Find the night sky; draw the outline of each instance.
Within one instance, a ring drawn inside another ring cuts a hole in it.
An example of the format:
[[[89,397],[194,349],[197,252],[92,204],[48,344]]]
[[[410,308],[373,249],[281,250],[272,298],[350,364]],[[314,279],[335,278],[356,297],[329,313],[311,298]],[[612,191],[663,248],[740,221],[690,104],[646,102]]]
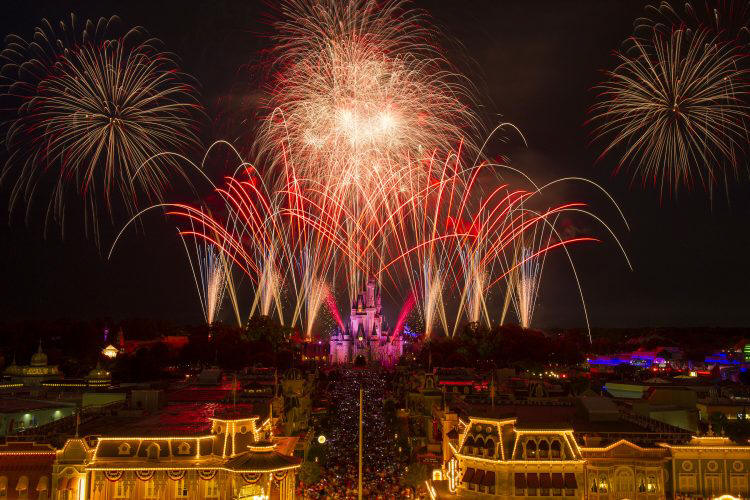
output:
[[[633,20],[642,14],[645,3],[633,0],[470,0],[421,1],[451,38],[463,47],[449,49],[449,55],[470,56],[471,62],[454,61],[479,83],[487,113],[517,125],[528,139],[528,151],[512,150],[511,162],[541,182],[564,176],[585,176],[603,185],[618,201],[631,224],[630,233],[617,220],[615,212],[590,190],[568,190],[565,196],[591,201],[595,209],[614,225],[634,265],[631,273],[611,239],[597,245],[576,247],[573,253],[594,327],[681,326],[750,326],[749,290],[748,225],[750,183],[746,173],[731,185],[728,194],[718,193],[711,202],[700,187],[661,198],[657,189],[632,183],[628,173],[613,176],[614,157],[595,162],[601,145],[589,145],[589,130],[584,124],[603,70],[613,65],[612,51],[632,32]],[[54,226],[44,238],[40,216],[25,225],[22,212],[0,219],[0,322],[33,319],[146,317],[196,323],[202,317],[189,269],[173,224],[158,215],[146,220],[142,233],[130,232],[109,262],[84,234],[80,219],[69,218],[64,239]],[[183,68],[201,82],[203,101],[209,109],[237,82],[238,68],[257,59],[257,50],[266,44],[268,3],[236,0],[207,1],[49,2],[5,1],[0,31],[29,37],[42,17],[58,20],[75,11],[80,18],[119,15],[125,25],[142,25],[182,59]],[[583,327],[583,317],[572,277],[563,260],[556,257],[547,262],[534,324],[539,327]],[[103,245],[108,248],[115,230],[105,222]],[[7,186],[3,186],[0,203],[7,208]],[[396,310],[386,312],[393,322]]]

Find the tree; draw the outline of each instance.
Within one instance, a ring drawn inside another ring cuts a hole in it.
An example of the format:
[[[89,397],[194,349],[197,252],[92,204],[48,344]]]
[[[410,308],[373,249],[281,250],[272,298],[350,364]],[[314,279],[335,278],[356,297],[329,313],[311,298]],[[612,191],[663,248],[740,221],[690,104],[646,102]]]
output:
[[[709,422],[711,426],[711,430],[717,435],[721,435],[725,434],[727,420],[726,416],[722,413],[718,412],[714,412],[709,415]]]
[[[750,421],[744,417],[744,410],[743,412],[743,418],[739,418],[735,420],[728,421],[724,427],[726,436],[730,438],[735,443],[739,445],[747,445],[748,439],[750,439]]]
[[[299,472],[299,476],[301,481],[306,485],[311,485],[316,483],[320,480],[322,471],[318,463],[311,461],[305,461],[301,466]]]

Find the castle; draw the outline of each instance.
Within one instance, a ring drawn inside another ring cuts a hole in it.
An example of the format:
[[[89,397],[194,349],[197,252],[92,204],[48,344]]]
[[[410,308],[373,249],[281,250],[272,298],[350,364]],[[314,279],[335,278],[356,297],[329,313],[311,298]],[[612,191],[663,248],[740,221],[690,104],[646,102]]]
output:
[[[370,277],[363,292],[358,295],[356,300],[352,305],[348,326],[343,332],[339,327],[335,330],[330,339],[330,363],[335,364],[342,364],[351,363],[359,358],[367,362],[377,362],[384,366],[392,366],[397,363],[403,352],[403,340],[402,335],[392,336],[387,325],[383,320],[380,291],[374,277]]]

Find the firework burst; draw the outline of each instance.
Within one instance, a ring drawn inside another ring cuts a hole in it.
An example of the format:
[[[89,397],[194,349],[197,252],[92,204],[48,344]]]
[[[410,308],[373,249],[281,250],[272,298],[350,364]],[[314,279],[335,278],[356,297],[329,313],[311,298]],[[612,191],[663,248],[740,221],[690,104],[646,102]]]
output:
[[[696,180],[709,189],[728,176],[736,173],[747,142],[748,107],[745,101],[748,89],[746,70],[742,69],[745,57],[737,47],[721,42],[704,31],[689,35],[682,29],[666,34],[654,29],[649,39],[630,39],[630,49],[618,54],[619,66],[607,73],[608,80],[602,84],[598,102],[592,108],[592,121],[595,125],[594,137],[607,143],[601,156],[620,152],[619,166],[632,166],[634,177],[641,176],[644,183],[651,182],[663,189],[675,190],[682,185],[691,186]]]
[[[34,35],[34,41],[29,43],[16,36],[9,37],[2,55],[2,93],[12,102],[13,116],[6,124],[5,142],[9,155],[1,177],[14,180],[11,195],[11,209],[22,200],[27,202],[27,214],[37,189],[45,182],[51,182],[52,189],[45,225],[55,219],[62,227],[69,191],[77,191],[86,212],[86,228],[99,240],[98,211],[102,201],[109,215],[113,215],[115,199],[130,213],[135,211],[141,199],[151,202],[159,200],[173,173],[184,175],[167,156],[155,156],[166,150],[177,151],[192,148],[199,142],[195,132],[199,107],[195,86],[187,76],[179,71],[173,55],[161,49],[159,41],[148,37],[142,28],[134,28],[120,36],[113,32],[118,19],[101,20],[95,25],[89,20],[80,32],[74,16],[69,23],[62,23],[57,31],[46,20]]]

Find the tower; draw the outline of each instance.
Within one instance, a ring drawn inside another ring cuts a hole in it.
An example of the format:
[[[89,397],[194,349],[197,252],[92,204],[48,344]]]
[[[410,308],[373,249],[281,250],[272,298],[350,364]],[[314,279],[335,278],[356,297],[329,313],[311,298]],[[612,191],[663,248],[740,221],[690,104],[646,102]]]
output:
[[[392,339],[389,331],[383,320],[381,290],[374,276],[370,276],[364,288],[352,303],[348,324],[344,330],[338,329],[331,335],[330,346],[330,361],[334,364],[353,363],[360,355],[369,362],[377,362],[389,366],[395,364],[402,352],[402,338]]]

